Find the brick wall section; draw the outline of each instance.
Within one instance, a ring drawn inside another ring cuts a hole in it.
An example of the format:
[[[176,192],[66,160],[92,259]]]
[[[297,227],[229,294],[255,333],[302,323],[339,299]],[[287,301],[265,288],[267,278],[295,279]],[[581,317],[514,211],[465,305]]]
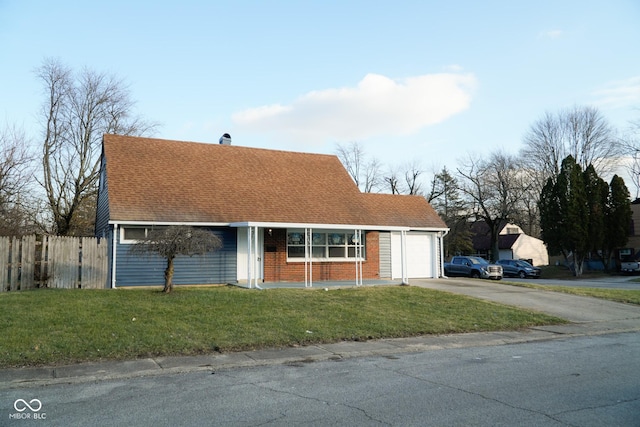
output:
[[[269,282],[292,281],[305,282],[305,265],[304,260],[297,262],[287,262],[286,229],[272,229],[270,234],[268,228],[264,234],[264,281]],[[341,280],[355,280],[355,262],[317,262],[312,263],[313,272],[312,281]],[[362,262],[363,279],[379,279],[379,232],[366,232],[365,242],[366,248],[366,260]]]

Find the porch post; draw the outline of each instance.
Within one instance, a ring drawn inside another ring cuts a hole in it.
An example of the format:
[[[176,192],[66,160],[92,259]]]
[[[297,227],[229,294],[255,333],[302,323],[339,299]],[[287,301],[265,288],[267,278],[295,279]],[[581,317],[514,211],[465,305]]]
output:
[[[252,286],[252,270],[251,266],[252,252],[252,240],[251,236],[252,232],[252,227],[248,225],[247,230],[247,282],[249,288],[253,287]]]
[[[439,255],[437,269],[438,274],[436,276],[437,278],[445,276],[444,275],[443,267],[444,259],[444,242],[443,240],[445,236],[445,232],[441,232],[439,235],[438,239],[438,243]]]
[[[313,259],[312,246],[312,241],[313,233],[311,228],[305,228],[305,283],[305,287],[313,287],[312,268],[313,264],[312,257]]]
[[[355,275],[356,273],[355,282],[356,286],[359,286],[363,284],[362,247],[362,230],[356,228],[354,231],[355,255]]]
[[[258,282],[260,274],[258,270],[259,266],[259,262],[258,258],[260,257],[259,246],[259,230],[258,226],[254,226],[254,248],[253,261],[254,283],[255,287],[260,289]]]
[[[406,230],[401,230],[401,260],[402,284],[406,285],[408,284],[407,259],[406,236]]]

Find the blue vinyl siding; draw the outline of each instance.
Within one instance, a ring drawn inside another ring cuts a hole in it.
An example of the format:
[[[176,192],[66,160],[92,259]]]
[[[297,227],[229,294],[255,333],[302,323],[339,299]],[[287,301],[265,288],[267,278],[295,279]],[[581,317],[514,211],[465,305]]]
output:
[[[211,230],[223,240],[223,246],[220,250],[203,255],[185,256],[179,256],[175,258],[173,283],[177,285],[185,284],[223,284],[236,282],[237,245],[236,228],[216,228]],[[132,255],[128,252],[131,245],[118,243],[117,247],[116,286],[137,286],[164,285],[164,271],[166,267],[166,260],[155,254],[139,255]],[[118,241],[120,236],[118,232]]]

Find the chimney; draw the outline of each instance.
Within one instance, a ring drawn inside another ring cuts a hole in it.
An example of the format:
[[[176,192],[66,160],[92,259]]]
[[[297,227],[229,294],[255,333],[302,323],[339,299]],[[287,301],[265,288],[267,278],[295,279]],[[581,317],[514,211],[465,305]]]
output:
[[[228,133],[224,133],[220,138],[219,140],[219,144],[224,145],[231,145],[231,137]]]

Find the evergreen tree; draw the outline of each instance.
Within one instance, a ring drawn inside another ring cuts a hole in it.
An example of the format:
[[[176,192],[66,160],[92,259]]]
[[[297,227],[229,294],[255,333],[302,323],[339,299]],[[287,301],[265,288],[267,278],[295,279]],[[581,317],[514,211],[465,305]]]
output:
[[[607,271],[614,250],[626,246],[631,220],[631,210],[628,190],[621,178],[615,175],[609,185],[599,177],[594,167],[589,165],[583,173],[580,167],[570,155],[563,162],[559,173],[555,179],[549,178],[540,196],[539,207],[541,218],[542,237],[551,253],[561,253],[572,267],[575,275],[579,276],[582,272],[583,260],[590,251],[600,256]]]
[[[593,165],[589,165],[584,173],[584,178],[586,197],[588,208],[588,218],[587,229],[588,249],[596,253],[602,250],[604,244],[606,231],[605,218],[609,194],[609,186],[603,179],[599,177]]]
[[[553,178],[548,178],[542,190],[538,204],[540,215],[541,238],[546,243],[549,253],[553,255],[563,254],[563,249],[561,241],[561,219],[559,209],[560,204],[556,185]]]
[[[465,202],[460,195],[457,179],[449,173],[445,166],[441,172],[435,175],[431,185],[431,190],[429,194],[429,201],[440,216],[450,229],[449,233],[444,237],[444,249],[446,257],[456,254],[469,253],[473,252],[473,246],[471,238],[471,234]]]
[[[630,193],[622,178],[615,174],[610,183],[609,188],[610,189],[605,217],[606,230],[603,248],[603,255],[605,262],[605,267],[609,266],[613,252],[617,248],[622,248],[627,244],[632,217],[632,213],[630,203]]]
[[[583,172],[572,156],[569,156],[563,160],[559,173],[555,182],[550,178],[545,186],[541,195],[540,205],[542,234],[549,247],[562,253],[576,276],[581,275],[585,256],[589,249],[588,227],[589,221],[589,209]],[[569,258],[573,259],[569,264]]]

